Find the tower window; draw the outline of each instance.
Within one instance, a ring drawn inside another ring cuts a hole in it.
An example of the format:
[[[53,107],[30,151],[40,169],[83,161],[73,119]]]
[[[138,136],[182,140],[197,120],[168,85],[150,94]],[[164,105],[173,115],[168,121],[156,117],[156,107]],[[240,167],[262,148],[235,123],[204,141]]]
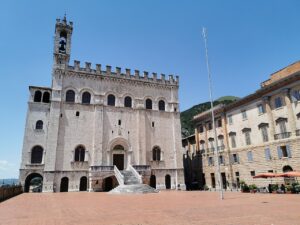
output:
[[[75,92],[72,90],[68,90],[66,93],[66,102],[73,103],[75,102]]]
[[[61,53],[65,53],[66,51],[66,45],[67,35],[66,31],[62,31],[60,34],[59,45],[59,52]]]
[[[77,118],[78,116],[79,118],[80,113],[78,110],[76,113]]]
[[[115,106],[115,96],[111,94],[109,96],[108,94],[107,100],[107,104],[111,106]]]
[[[50,93],[46,91],[46,92],[43,93],[43,97],[42,101],[45,103],[49,103],[50,101]]]
[[[75,150],[75,159],[73,159],[77,162],[83,162],[85,158],[85,148],[82,146],[78,146]]]
[[[34,98],[34,102],[41,102],[42,95],[41,91],[37,90],[36,92],[35,90]]]
[[[88,92],[84,92],[82,95],[82,104],[90,104],[91,98],[91,94]]]
[[[152,127],[156,126],[155,125],[155,122],[152,122]]]
[[[152,109],[152,100],[150,99],[146,99],[145,105],[146,103],[146,109]]]
[[[35,129],[38,130],[42,130],[43,128],[43,121],[42,120],[38,120],[36,123]]]
[[[118,124],[120,127],[121,123],[121,120],[118,120]]]
[[[160,148],[156,146],[157,147],[154,147],[152,151],[153,155],[153,161],[160,161],[161,159],[161,152]]]
[[[159,110],[161,111],[165,111],[165,102],[162,100],[160,100],[159,103]]]
[[[31,163],[33,164],[37,163],[35,164],[38,164],[42,163],[43,152],[43,148],[40,146],[37,146],[33,147],[33,148],[31,152]]]
[[[127,107],[131,108],[132,106],[132,101],[131,97],[127,96],[126,98],[125,96],[124,102],[124,106]]]

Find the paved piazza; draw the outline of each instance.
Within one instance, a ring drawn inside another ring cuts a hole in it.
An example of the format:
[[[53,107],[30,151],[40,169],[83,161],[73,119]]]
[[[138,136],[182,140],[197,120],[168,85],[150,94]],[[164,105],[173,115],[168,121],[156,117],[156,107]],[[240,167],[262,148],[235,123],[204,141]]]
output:
[[[158,194],[132,195],[112,195],[105,193],[96,192],[90,193],[86,192],[62,193],[39,193],[35,194],[29,193],[23,194],[6,201],[0,204],[0,224],[7,225],[11,224],[16,225],[39,225],[54,224],[58,225],[79,224],[132,225],[142,225],[151,224],[155,225],[166,224],[182,224],[186,225],[195,224],[206,224],[223,225],[260,224],[264,225],[271,224],[277,225],[281,224],[292,225],[300,224],[300,195],[259,194],[225,193],[226,200],[220,202],[218,193],[212,192],[189,192],[163,191]]]

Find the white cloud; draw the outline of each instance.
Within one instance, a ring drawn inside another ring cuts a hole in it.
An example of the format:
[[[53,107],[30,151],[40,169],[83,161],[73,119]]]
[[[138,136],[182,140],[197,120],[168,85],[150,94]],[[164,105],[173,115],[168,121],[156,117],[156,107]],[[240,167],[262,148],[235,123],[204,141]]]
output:
[[[14,164],[7,162],[9,161],[4,160],[0,160],[0,171],[5,171],[11,169],[14,165]]]

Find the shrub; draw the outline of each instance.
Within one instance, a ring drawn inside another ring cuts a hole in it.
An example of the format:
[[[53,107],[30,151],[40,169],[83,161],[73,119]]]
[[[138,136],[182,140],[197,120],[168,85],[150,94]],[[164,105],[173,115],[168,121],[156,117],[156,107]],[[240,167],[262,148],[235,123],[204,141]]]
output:
[[[242,192],[250,192],[249,186],[244,182],[246,181],[241,181],[240,183]]]
[[[250,185],[249,184],[249,189],[252,190],[256,190],[257,188],[258,187],[254,184]]]

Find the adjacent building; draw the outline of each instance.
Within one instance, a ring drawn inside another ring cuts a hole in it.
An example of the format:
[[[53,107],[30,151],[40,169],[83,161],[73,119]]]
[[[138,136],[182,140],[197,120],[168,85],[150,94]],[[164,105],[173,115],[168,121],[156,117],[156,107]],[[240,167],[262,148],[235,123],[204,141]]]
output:
[[[147,71],[142,74],[136,69],[132,75],[130,68],[123,71],[118,67],[113,71],[110,65],[103,69],[99,63],[93,69],[90,62],[85,62],[85,67],[81,67],[79,61],[74,60],[74,65],[69,65],[73,30],[73,22],[67,22],[65,17],[63,20],[57,19],[55,27],[52,80],[51,87],[30,86],[28,106],[20,172],[20,181],[28,192],[31,180],[38,177],[43,180],[42,188],[43,192],[74,191],[86,190],[95,191],[109,190],[117,184],[114,174],[114,166],[123,171],[131,165],[143,176],[144,182],[159,189],[166,189],[184,188],[181,140],[181,131],[178,92],[179,84],[179,78],[171,75],[167,78],[163,74],[159,76],[155,73],[149,75]]]
[[[272,74],[268,80],[261,83],[261,88],[255,92],[243,98],[228,105],[219,105],[214,108],[217,140],[215,138],[212,123],[210,110],[196,115],[193,119],[196,125],[195,133],[196,149],[202,154],[202,159],[204,182],[209,188],[218,188],[216,168],[216,158],[220,164],[223,188],[228,189],[238,188],[242,180],[249,184],[255,184],[259,186],[265,186],[271,181],[264,179],[253,179],[254,176],[260,173],[269,172],[279,173],[294,170],[300,170],[300,62],[296,62]],[[290,182],[287,178],[275,178],[272,182]],[[219,155],[215,158],[216,150],[218,148]]]

